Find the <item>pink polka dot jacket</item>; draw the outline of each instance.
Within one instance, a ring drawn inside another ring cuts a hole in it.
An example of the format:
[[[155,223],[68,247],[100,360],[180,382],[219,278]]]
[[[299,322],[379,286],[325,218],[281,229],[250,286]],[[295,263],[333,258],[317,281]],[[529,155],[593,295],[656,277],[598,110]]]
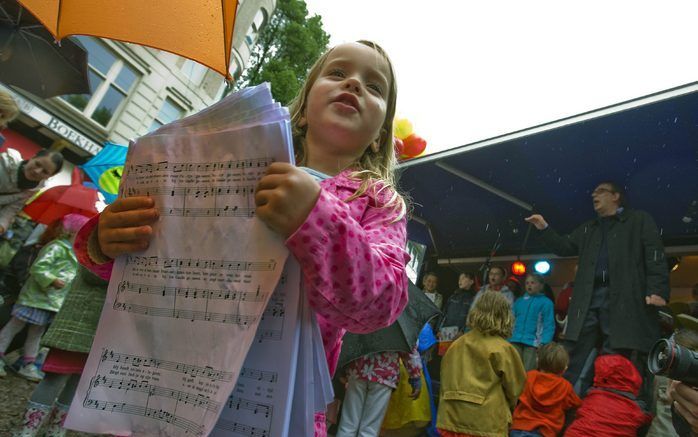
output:
[[[349,202],[345,202],[359,187],[360,181],[349,176],[350,171],[346,170],[338,175],[320,182],[321,190],[317,202],[305,221],[286,241],[286,246],[300,263],[309,303],[316,313],[321,332],[330,373],[334,375],[345,332],[369,333],[389,325],[395,321],[407,303],[407,279],[404,267],[410,258],[405,250],[406,238],[406,218],[394,221],[395,213],[384,205],[389,195],[386,189],[378,193],[373,189]],[[112,263],[95,264],[87,253],[88,239],[97,222],[96,216],[80,230],[75,244],[77,260],[104,279],[110,278]],[[318,432],[325,426],[316,426],[316,435],[325,435]]]

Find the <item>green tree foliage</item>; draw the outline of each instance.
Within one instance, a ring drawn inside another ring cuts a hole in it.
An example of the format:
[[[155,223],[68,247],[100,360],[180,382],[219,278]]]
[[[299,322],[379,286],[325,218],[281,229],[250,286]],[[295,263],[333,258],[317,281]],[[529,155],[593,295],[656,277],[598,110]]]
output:
[[[330,36],[323,30],[321,17],[317,15],[309,17],[305,0],[278,0],[274,11],[267,23],[260,31],[247,67],[242,76],[235,85],[236,90],[269,81],[272,86],[272,93],[275,99],[285,105],[291,101],[300,88],[311,66],[326,51]]]

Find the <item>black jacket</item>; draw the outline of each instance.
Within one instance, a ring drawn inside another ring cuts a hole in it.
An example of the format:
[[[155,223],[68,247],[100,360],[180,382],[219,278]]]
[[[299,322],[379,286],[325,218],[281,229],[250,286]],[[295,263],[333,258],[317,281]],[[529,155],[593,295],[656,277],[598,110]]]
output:
[[[474,287],[470,290],[466,290],[458,289],[454,291],[448,299],[444,307],[444,316],[440,327],[449,326],[458,326],[461,331],[465,331],[466,321],[468,313],[476,293]]]
[[[653,219],[646,212],[626,209],[610,220],[607,237],[609,274],[610,346],[614,349],[630,349],[647,352],[660,335],[657,307],[645,304],[645,297],[654,294],[669,300],[668,268],[661,239]],[[578,270],[575,279],[575,286],[570,303],[566,339],[577,341],[590,304],[593,290],[596,265],[602,238],[599,218],[584,223],[567,236],[561,236],[549,227],[540,233],[546,245],[560,256],[579,256]]]

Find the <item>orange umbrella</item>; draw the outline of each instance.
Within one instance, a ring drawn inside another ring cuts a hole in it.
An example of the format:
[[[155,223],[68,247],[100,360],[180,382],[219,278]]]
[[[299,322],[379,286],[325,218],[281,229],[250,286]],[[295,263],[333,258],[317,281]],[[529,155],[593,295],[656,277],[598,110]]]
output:
[[[229,78],[229,70],[233,31],[238,0],[30,0],[19,0],[21,4],[29,11],[58,39],[71,35],[89,35],[135,43],[174,53],[202,64]]]

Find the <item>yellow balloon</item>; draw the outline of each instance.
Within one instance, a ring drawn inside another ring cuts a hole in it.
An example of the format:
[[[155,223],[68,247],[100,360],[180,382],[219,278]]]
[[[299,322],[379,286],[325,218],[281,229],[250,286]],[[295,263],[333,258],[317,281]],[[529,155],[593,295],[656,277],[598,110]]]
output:
[[[413,128],[412,123],[407,119],[403,118],[401,119],[396,119],[394,122],[394,135],[398,138],[402,140],[406,138],[413,133]]]

